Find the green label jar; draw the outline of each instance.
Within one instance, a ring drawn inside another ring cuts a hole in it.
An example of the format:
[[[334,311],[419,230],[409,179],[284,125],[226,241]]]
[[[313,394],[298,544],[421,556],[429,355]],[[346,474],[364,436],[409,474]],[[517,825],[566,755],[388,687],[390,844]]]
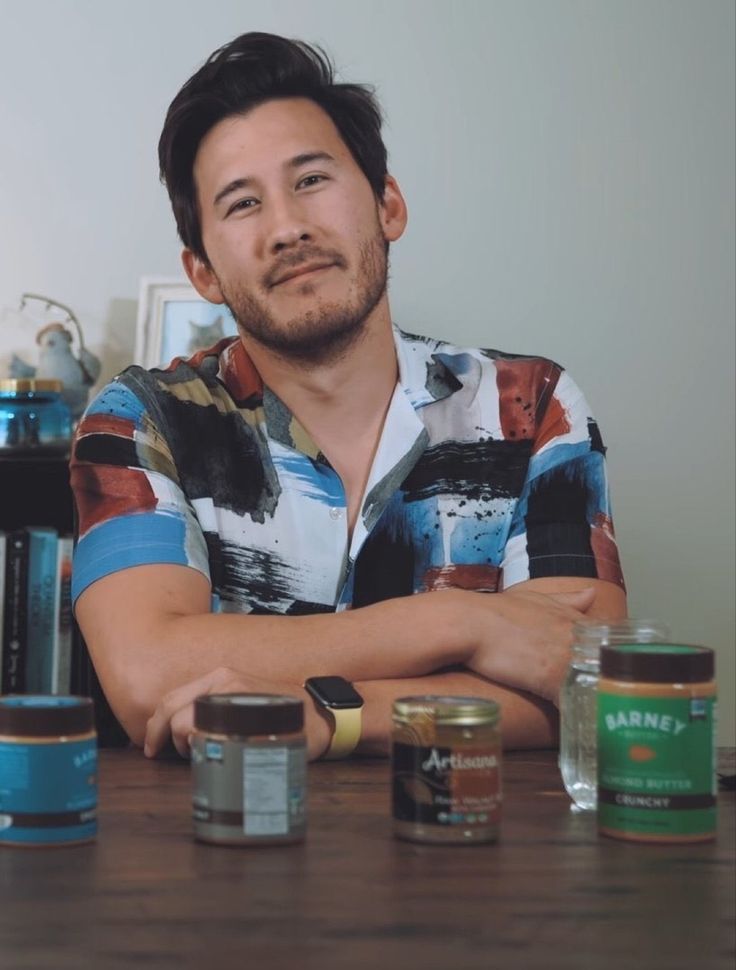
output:
[[[602,834],[637,841],[683,842],[711,840],[716,834],[715,724],[716,704],[713,651],[705,647],[663,644],[605,646],[601,651],[601,677],[598,690],[598,825]]]

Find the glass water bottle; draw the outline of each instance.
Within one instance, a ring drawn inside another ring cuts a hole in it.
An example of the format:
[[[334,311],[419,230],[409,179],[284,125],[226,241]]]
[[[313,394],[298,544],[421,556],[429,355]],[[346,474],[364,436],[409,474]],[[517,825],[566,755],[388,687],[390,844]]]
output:
[[[559,765],[565,789],[579,809],[590,810],[597,808],[597,693],[600,665],[599,655],[601,646],[629,643],[643,644],[668,641],[670,631],[663,623],[647,620],[628,619],[615,622],[582,621],[574,626],[571,664],[560,694],[560,744]]]

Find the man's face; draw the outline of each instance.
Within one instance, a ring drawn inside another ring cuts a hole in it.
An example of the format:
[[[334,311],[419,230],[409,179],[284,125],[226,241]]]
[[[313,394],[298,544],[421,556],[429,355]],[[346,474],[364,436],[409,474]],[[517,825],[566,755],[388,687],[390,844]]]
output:
[[[196,287],[205,298],[229,304],[243,332],[282,356],[316,362],[333,358],[354,340],[385,296],[387,271],[387,242],[402,234],[406,214],[398,189],[390,178],[385,203],[378,203],[368,182],[328,115],[309,99],[289,99],[266,102],[242,116],[227,117],[204,137],[195,160],[194,172],[207,266],[185,251],[185,267]],[[401,212],[396,219],[397,198]]]

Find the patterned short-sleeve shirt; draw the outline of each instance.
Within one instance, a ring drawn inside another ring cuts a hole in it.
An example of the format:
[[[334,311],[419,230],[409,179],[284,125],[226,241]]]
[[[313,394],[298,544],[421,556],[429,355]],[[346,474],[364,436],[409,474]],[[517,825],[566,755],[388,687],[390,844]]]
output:
[[[200,571],[211,581],[213,610],[296,614],[333,611],[445,587],[495,592],[536,576],[596,577],[624,586],[609,505],[603,442],[584,397],[565,371],[551,360],[456,346],[394,330],[399,374],[353,532],[349,535],[345,492],[340,478],[284,404],[263,382],[237,337],[158,371],[131,367],[109,384],[90,405],[78,427],[72,459],[72,483],[78,509],[78,537],[73,574],[73,598],[99,578],[124,568],[153,563],[181,564]]]

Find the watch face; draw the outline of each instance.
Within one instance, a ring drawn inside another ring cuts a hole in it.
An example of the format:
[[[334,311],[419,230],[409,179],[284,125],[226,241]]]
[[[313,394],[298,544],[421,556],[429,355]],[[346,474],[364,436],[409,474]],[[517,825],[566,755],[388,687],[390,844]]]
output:
[[[328,707],[339,709],[354,709],[363,705],[363,698],[354,688],[351,683],[343,678],[335,676],[309,678],[305,683],[305,689],[320,703]]]

